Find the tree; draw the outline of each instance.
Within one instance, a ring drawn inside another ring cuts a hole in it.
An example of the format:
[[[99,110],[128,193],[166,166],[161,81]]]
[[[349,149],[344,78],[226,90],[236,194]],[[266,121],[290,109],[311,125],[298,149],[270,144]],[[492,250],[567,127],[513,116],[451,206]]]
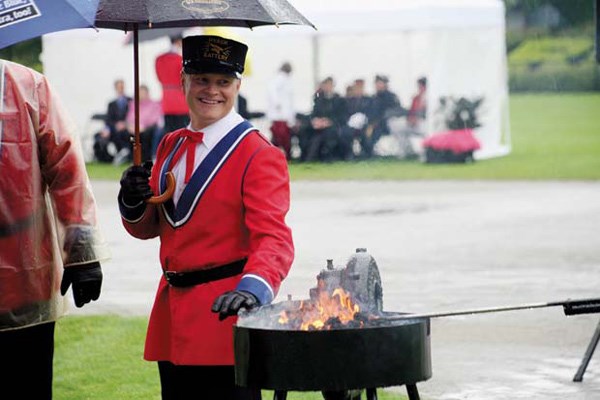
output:
[[[42,47],[42,43],[41,38],[36,38],[30,40],[18,43],[0,50],[0,58],[22,64],[32,68],[40,72],[44,72],[40,58]]]
[[[594,17],[593,9],[595,0],[504,0],[507,11],[519,11],[524,13],[526,17],[532,14],[538,8],[545,5],[550,5],[556,8],[564,19],[564,27],[571,27],[578,26],[592,22]]]

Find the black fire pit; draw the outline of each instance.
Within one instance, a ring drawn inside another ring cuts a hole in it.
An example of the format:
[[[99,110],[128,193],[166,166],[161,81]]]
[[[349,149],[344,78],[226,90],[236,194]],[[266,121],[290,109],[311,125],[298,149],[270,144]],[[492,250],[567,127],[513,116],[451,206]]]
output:
[[[259,322],[260,316],[252,315],[245,318],[241,317],[234,329],[235,366],[236,382],[239,386],[275,390],[275,399],[285,399],[286,391],[309,391],[338,392],[367,389],[367,398],[376,399],[376,388],[406,385],[410,400],[419,399],[416,383],[431,378],[430,333],[430,322],[428,318],[408,319],[383,325],[366,323],[365,327],[304,331],[281,328]],[[299,302],[288,301],[261,308],[260,315],[277,315],[283,309],[298,307]],[[402,314],[384,312],[383,317],[394,317]]]
[[[562,306],[566,315],[600,313],[600,298],[583,299],[453,311],[412,314],[383,311],[383,292],[377,263],[365,248],[358,248],[343,268],[336,268],[331,260],[327,260],[326,268],[317,275],[317,286],[309,290],[310,298],[302,301],[286,301],[241,314],[234,329],[235,371],[237,384],[244,387],[275,390],[274,400],[285,400],[289,391],[321,391],[326,400],[360,400],[362,391],[366,390],[367,400],[377,400],[377,388],[405,385],[411,400],[419,400],[416,383],[431,378],[430,319],[444,317]]]

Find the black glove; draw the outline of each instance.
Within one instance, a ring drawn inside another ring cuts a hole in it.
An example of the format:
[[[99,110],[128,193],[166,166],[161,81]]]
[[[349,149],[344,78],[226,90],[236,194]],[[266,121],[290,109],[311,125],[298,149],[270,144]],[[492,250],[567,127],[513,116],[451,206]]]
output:
[[[149,179],[151,174],[152,162],[147,160],[142,166],[131,166],[123,172],[120,182],[121,187],[119,196],[126,205],[133,206],[153,196],[153,193],[149,184]]]
[[[97,300],[100,294],[103,275],[99,261],[86,264],[78,265],[64,268],[63,276],[61,284],[61,294],[64,296],[72,283],[72,288],[75,305],[79,308],[93,300]]]
[[[251,309],[259,306],[259,302],[256,296],[249,292],[235,290],[237,291],[232,291],[226,292],[218,297],[213,304],[211,311],[219,314],[219,320],[221,321],[228,317],[237,315],[238,311],[243,308],[247,309]]]

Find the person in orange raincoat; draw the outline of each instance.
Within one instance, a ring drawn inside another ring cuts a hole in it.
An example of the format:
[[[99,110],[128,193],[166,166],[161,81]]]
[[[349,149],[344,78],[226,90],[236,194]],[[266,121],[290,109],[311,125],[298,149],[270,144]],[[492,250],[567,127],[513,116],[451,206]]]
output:
[[[78,142],[73,135],[74,127],[48,82],[44,76],[24,66],[0,59],[0,367],[3,371],[0,378],[4,392],[11,386],[19,398],[36,399],[52,399],[52,387],[55,321],[66,312],[65,293],[72,286],[74,300],[77,308],[99,298],[102,281],[101,260],[108,258],[109,254],[98,230],[96,216],[96,207]]]
[[[284,221],[290,206],[289,176],[285,155],[236,112],[234,106],[240,87],[247,47],[242,43],[216,36],[192,36],[184,38],[182,79],[191,118],[189,127],[166,134],[158,149],[156,165],[131,166],[123,174],[118,200],[124,226],[132,236],[142,239],[160,237],[160,259],[163,271],[149,322],[144,356],[146,360],[158,361],[163,400],[196,398],[219,399],[260,399],[260,391],[236,387],[234,377],[233,327],[239,310],[271,303],[293,262],[294,250],[291,231]],[[165,192],[165,174],[170,171],[176,176],[176,188],[173,198],[160,205],[145,203],[146,198]]]

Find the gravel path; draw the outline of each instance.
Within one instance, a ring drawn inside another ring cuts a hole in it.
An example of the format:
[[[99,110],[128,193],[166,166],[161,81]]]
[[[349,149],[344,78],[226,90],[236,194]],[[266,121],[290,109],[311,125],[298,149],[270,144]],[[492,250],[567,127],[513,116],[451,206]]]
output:
[[[293,182],[292,207],[288,221],[294,232],[296,259],[276,301],[290,294],[296,299],[305,298],[328,258],[341,267],[357,247],[366,247],[378,264],[383,281],[384,310],[424,312],[513,305],[600,296],[600,182],[488,182],[409,181],[405,182]],[[559,307],[543,309],[436,319],[432,320],[432,379],[418,385],[422,398],[443,400],[464,399],[600,399],[600,354],[593,357],[582,383],[573,383],[572,379],[600,318],[600,314],[565,317]],[[159,275],[158,240],[141,241],[128,237],[120,223],[116,202],[118,182],[94,181],[93,185],[99,206],[102,230],[110,244],[113,258],[104,265],[105,281],[101,300],[72,313],[114,313],[122,315],[148,315]]]

